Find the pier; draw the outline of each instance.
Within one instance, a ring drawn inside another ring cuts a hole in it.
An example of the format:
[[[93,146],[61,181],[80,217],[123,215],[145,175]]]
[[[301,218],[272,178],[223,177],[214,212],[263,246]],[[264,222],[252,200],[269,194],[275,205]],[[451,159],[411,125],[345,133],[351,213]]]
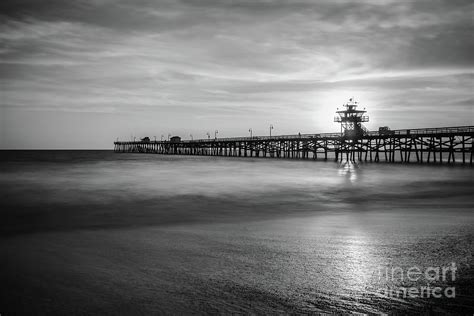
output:
[[[473,164],[473,146],[474,126],[457,127],[431,128],[395,130],[389,135],[375,131],[368,132],[358,139],[349,139],[341,133],[332,133],[268,136],[183,140],[178,142],[164,141],[120,141],[114,143],[114,151],[120,153],[148,153],[174,155],[192,155],[215,156],[246,157],[290,158],[301,159],[333,159],[337,161],[345,161],[424,163],[442,164],[447,163]]]
[[[366,110],[357,110],[358,103],[350,99],[348,103],[344,104],[345,110],[338,110],[334,121],[341,124],[341,132],[337,133],[302,134],[294,135],[260,136],[187,140],[182,140],[178,137],[174,137],[167,141],[160,140],[151,141],[148,137],[138,141],[118,141],[114,143],[114,151],[118,153],[142,153],[176,155],[224,156],[233,157],[250,157],[325,160],[371,162],[437,164],[455,164],[473,165],[473,150],[474,126],[443,127],[391,130],[387,127],[382,127],[377,131],[369,131],[361,124],[368,121],[369,117],[365,115]]]

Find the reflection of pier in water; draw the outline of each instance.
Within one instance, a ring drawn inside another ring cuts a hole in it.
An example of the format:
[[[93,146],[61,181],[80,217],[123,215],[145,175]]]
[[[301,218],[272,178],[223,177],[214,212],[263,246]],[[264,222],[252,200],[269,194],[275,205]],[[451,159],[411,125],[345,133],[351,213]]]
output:
[[[168,141],[152,141],[147,137],[138,142],[115,142],[114,152],[154,153],[164,154],[247,157],[296,158],[307,159],[333,159],[337,161],[404,162],[433,163],[459,163],[472,165],[473,159],[473,146],[474,126],[391,130],[386,126],[382,127],[377,131],[368,131],[362,123],[370,121],[365,109],[358,109],[359,103],[351,99],[343,105],[344,109],[336,111],[337,115],[333,120],[341,124],[341,133],[306,134],[271,136],[272,124],[270,128],[270,136],[226,138],[219,138],[209,139],[189,140],[181,141],[180,137],[173,137]]]
[[[333,133],[290,135],[204,139],[176,141],[118,141],[114,143],[114,152],[169,154],[174,155],[192,155],[215,156],[246,157],[294,158],[307,159],[333,159],[337,161],[393,162],[444,163],[459,163],[472,165],[473,159],[473,152],[474,126],[432,128],[393,130],[388,133],[376,131],[368,131],[359,137],[352,138],[342,133]]]

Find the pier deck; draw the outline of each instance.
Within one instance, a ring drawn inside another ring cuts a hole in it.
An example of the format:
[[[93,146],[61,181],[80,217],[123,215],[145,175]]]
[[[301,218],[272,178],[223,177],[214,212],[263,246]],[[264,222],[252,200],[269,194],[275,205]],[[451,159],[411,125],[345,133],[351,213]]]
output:
[[[175,155],[193,155],[216,156],[289,158],[310,159],[333,159],[337,161],[347,161],[423,163],[448,164],[457,163],[473,165],[473,152],[474,126],[459,126],[454,127],[407,129],[395,130],[384,132],[370,131],[357,138],[345,137],[343,133],[329,133],[243,137],[185,140],[177,142],[167,141],[118,141],[114,143],[114,151],[120,153],[149,153]]]

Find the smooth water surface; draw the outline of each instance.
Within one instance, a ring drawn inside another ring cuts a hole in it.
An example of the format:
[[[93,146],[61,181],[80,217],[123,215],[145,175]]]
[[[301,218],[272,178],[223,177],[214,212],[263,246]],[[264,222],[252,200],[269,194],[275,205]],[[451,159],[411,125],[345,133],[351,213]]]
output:
[[[1,277],[3,286],[1,305],[5,312],[62,313],[200,313],[351,312],[373,313],[426,311],[454,313],[469,312],[474,308],[473,227],[474,221],[472,189],[474,182],[472,169],[468,167],[376,164],[356,164],[316,161],[245,158],[117,154],[107,151],[3,151],[1,155],[0,175],[1,201]],[[456,298],[396,298],[381,294],[380,289],[396,286],[423,286],[427,281],[387,280],[377,274],[381,267],[420,268],[445,266],[454,262],[458,268],[455,279],[437,285],[456,287]]]

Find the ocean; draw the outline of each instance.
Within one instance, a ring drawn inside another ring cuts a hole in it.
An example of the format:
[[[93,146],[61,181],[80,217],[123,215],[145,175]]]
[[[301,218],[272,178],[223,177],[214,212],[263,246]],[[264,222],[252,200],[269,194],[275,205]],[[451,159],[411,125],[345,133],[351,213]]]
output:
[[[474,278],[473,253],[474,223],[473,168],[466,166],[440,166],[411,164],[355,163],[282,159],[154,155],[150,154],[118,154],[111,151],[0,151],[1,235],[0,248],[1,314],[212,314],[245,313],[263,314],[286,313],[425,313],[472,314],[474,310]]]

